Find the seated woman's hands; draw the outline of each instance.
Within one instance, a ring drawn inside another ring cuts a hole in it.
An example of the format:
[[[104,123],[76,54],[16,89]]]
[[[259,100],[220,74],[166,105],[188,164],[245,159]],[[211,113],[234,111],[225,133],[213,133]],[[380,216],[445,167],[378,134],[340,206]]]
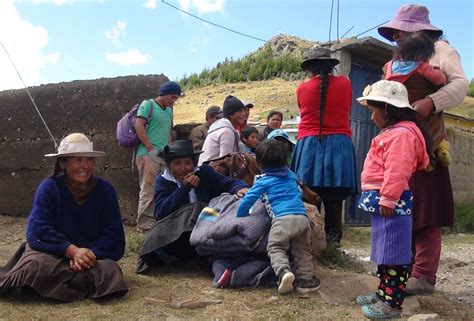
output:
[[[245,197],[243,196],[247,193],[248,189],[249,188],[241,188],[243,189],[239,189],[236,193],[236,196],[239,198]]]
[[[96,257],[94,253],[90,249],[86,248],[80,248],[76,246],[71,244],[68,248],[66,252],[66,256],[70,259],[69,265],[71,270],[75,272],[79,272],[87,270],[95,266],[96,264]]]
[[[192,172],[186,174],[183,180],[183,185],[192,188],[197,188],[199,185],[200,181],[199,177]]]

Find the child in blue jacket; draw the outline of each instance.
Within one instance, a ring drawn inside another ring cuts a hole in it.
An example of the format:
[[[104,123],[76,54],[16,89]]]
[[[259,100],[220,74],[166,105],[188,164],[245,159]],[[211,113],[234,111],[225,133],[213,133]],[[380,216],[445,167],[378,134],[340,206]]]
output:
[[[262,170],[263,174],[258,176],[256,181],[243,198],[237,212],[237,217],[244,217],[249,215],[249,210],[259,197],[264,201],[267,211],[272,218],[272,223],[269,235],[267,251],[271,262],[272,267],[279,278],[278,293],[287,293],[292,291],[296,273],[296,292],[305,293],[317,290],[321,281],[314,276],[310,240],[311,227],[302,199],[296,175],[286,167],[286,148],[282,142],[275,140],[266,140],[259,144],[256,150],[256,159]],[[293,255],[295,266],[295,274],[292,273],[288,256],[288,251]]]

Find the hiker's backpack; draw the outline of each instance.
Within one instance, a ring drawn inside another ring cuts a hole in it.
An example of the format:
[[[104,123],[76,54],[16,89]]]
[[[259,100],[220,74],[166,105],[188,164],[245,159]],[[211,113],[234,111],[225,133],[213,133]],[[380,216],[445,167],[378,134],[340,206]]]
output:
[[[139,145],[140,141],[137,134],[135,130],[135,123],[137,116],[137,114],[140,104],[135,104],[129,112],[124,115],[117,123],[116,136],[118,143],[121,147],[125,147],[130,148],[135,147]],[[151,118],[153,114],[153,103],[147,118],[147,124]]]

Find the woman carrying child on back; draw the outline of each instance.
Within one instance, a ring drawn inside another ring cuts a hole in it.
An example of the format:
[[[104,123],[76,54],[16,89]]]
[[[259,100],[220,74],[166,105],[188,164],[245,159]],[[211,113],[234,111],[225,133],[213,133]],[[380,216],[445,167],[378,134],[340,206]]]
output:
[[[412,258],[411,245],[413,193],[409,190],[408,181],[414,172],[426,168],[428,164],[431,147],[429,136],[418,120],[416,111],[410,106],[406,89],[401,83],[382,79],[364,90],[364,96],[357,99],[361,105],[367,106],[372,115],[371,119],[382,131],[372,140],[370,149],[365,160],[361,178],[362,192],[358,207],[371,214],[372,238],[371,260],[378,265],[377,271],[380,281],[376,294],[359,296],[355,301],[362,306],[362,314],[371,319],[381,319],[399,317],[411,266]]]
[[[267,251],[273,270],[279,278],[278,292],[283,294],[293,291],[293,283],[296,273],[296,292],[305,293],[318,290],[321,281],[314,276],[310,239],[311,230],[305,207],[302,200],[302,196],[297,177],[286,165],[286,148],[283,142],[275,140],[265,140],[256,148],[256,158],[263,174],[258,176],[254,184],[243,198],[237,212],[237,217],[244,217],[249,215],[249,211],[254,203],[261,197],[269,214],[273,218],[268,239]],[[288,251],[293,256],[295,265],[295,274],[292,273],[288,257]]]

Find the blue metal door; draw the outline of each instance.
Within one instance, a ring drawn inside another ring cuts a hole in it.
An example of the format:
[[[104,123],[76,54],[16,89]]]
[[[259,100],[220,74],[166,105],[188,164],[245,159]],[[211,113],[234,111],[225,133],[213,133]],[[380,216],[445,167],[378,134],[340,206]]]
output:
[[[374,125],[370,119],[370,113],[367,108],[360,105],[355,99],[360,97],[365,87],[381,79],[382,70],[375,70],[356,64],[352,64],[349,76],[352,88],[352,102],[350,120],[352,132],[352,140],[355,148],[356,158],[356,168],[357,180],[360,188],[360,175],[362,171],[364,161],[369,148],[372,138],[376,136],[379,132],[378,128]],[[366,226],[370,225],[370,216],[362,210],[357,208],[356,204],[360,195],[356,195],[347,199],[346,203],[345,220],[346,224],[353,226]]]

